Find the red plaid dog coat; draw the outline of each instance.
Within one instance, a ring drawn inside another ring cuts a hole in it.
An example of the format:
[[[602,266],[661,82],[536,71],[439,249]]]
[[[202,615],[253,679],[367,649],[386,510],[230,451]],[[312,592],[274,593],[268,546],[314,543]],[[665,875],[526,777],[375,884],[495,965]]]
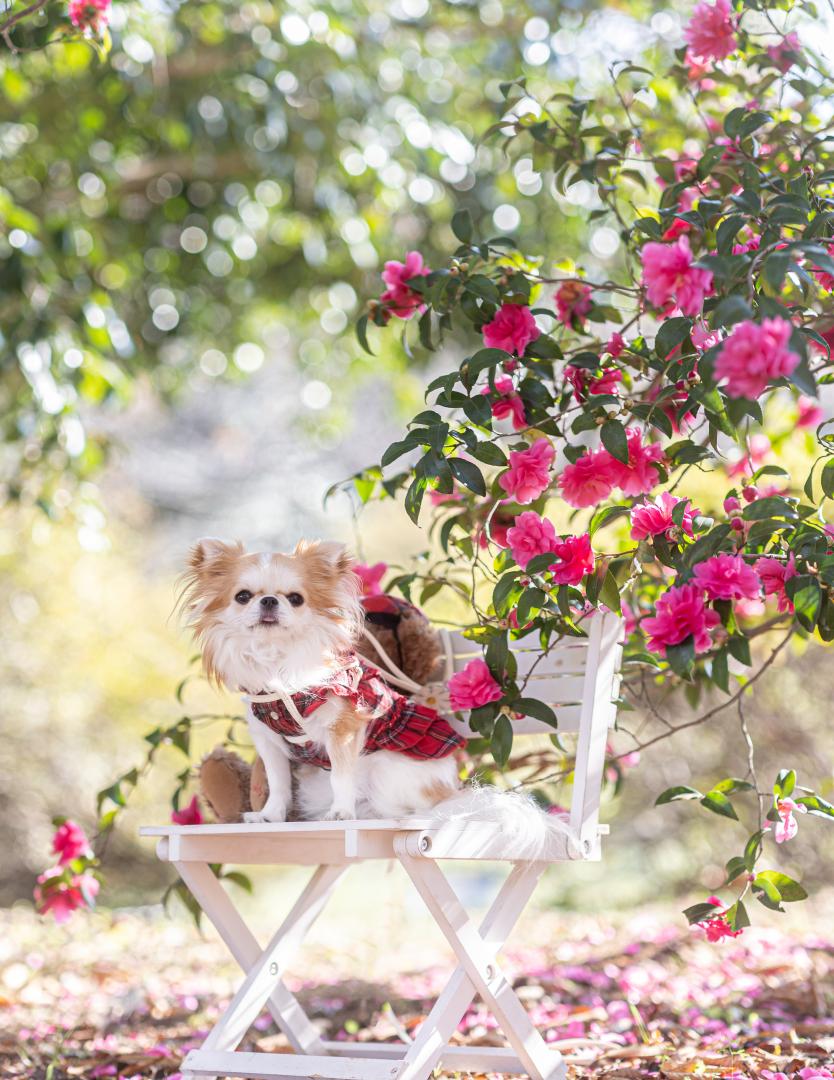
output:
[[[412,758],[424,760],[447,757],[466,742],[436,710],[418,704],[388,686],[377,669],[352,653],[328,682],[292,695],[292,701],[301,716],[305,718],[313,714],[332,695],[348,700],[358,711],[368,716],[370,720],[362,753],[368,754],[381,750],[396,751]],[[250,703],[254,715],[278,735],[294,737],[303,736],[303,731],[280,699]],[[292,742],[287,744],[295,761],[330,770],[331,764],[322,746],[314,742],[298,743]]]

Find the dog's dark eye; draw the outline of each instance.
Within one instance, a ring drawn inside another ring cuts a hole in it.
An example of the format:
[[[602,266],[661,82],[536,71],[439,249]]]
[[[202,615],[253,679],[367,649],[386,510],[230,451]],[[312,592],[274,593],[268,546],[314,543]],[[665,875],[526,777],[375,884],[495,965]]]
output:
[[[304,602],[302,595],[296,592],[291,593],[287,594],[287,599],[292,606],[295,607],[301,606]]]
[[[253,594],[248,590],[240,590],[235,596],[235,601],[242,605],[248,603],[251,599]]]

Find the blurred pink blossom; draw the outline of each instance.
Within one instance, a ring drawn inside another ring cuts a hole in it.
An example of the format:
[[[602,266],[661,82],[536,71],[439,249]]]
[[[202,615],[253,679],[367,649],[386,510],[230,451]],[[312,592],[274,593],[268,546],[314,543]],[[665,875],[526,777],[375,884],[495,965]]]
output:
[[[203,824],[203,820],[199,805],[198,797],[195,795],[187,805],[178,810],[171,811],[171,821],[175,824],[188,826]]]
[[[735,23],[730,0],[716,0],[713,5],[703,2],[696,5],[691,18],[684,30],[684,37],[693,55],[700,59],[722,60],[738,48],[735,36]]]
[[[399,318],[408,319],[424,308],[423,297],[406,283],[411,279],[428,275],[430,271],[419,252],[412,251],[407,253],[404,263],[391,260],[386,262],[382,274],[383,281],[389,287],[380,297],[381,302],[387,305],[387,310]]]
[[[53,853],[59,856],[59,865],[63,866],[81,856],[88,856],[92,854],[89,842],[82,828],[72,820],[68,819],[57,828],[53,837],[52,848]]]
[[[381,582],[388,568],[387,564],[382,561],[372,565],[360,564],[354,564],[353,571],[360,579],[362,583],[362,592],[364,596],[380,595],[383,591],[381,587]],[[439,502],[454,499],[455,495],[451,493],[435,500]]]

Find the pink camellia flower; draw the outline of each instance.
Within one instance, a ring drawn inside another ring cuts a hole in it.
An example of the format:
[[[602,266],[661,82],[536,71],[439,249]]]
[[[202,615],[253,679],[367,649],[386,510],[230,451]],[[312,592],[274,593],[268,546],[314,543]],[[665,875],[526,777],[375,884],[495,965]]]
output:
[[[605,346],[605,351],[614,359],[618,358],[622,353],[626,346],[625,340],[619,332],[615,331]]]
[[[636,495],[645,494],[653,490],[659,482],[659,473],[652,463],[663,461],[663,448],[657,443],[643,443],[641,430],[637,427],[627,428],[627,438],[629,461],[627,465],[612,457],[610,466],[615,484],[627,495]]]
[[[732,249],[732,254],[736,255],[745,254],[759,250],[761,242],[761,236],[756,234],[752,236],[749,240],[735,244]]]
[[[706,593],[710,600],[758,599],[760,590],[760,579],[754,569],[746,563],[741,556],[721,553],[697,564],[692,578]]]
[[[528,306],[504,302],[491,321],[483,326],[482,331],[485,347],[500,349],[522,357],[528,344],[541,335],[534,318]]]
[[[761,581],[766,596],[777,596],[777,611],[782,612],[793,612],[794,605],[787,595],[785,587],[787,581],[798,574],[794,556],[792,552],[786,562],[772,557],[760,557],[754,565],[754,569]]]
[[[667,535],[677,527],[671,513],[677,505],[683,502],[685,506],[683,513],[681,528],[686,535],[693,537],[693,516],[701,512],[692,508],[689,500],[682,500],[667,492],[662,492],[654,502],[645,502],[634,506],[630,514],[631,528],[630,535],[632,539],[641,540],[662,534]]]
[[[817,265],[812,268],[815,277],[821,286],[827,291],[834,291],[834,275],[821,269]],[[834,256],[834,244],[829,244],[827,250],[828,256]]]
[[[548,488],[551,482],[550,471],[555,455],[555,451],[549,440],[541,438],[535,441],[527,450],[510,452],[508,470],[499,477],[499,484],[508,495],[518,503],[525,504],[532,502]]]
[[[465,711],[479,707],[500,699],[503,695],[501,688],[493,677],[484,659],[476,658],[468,662],[465,667],[450,678],[448,684],[451,708],[457,711]]]
[[[692,330],[691,335],[692,342],[701,353],[716,345],[720,339],[720,332],[707,327],[703,320],[698,320]]]
[[[573,387],[575,400],[579,402],[586,400],[589,395],[616,394],[623,377],[622,372],[616,368],[602,368],[602,374],[598,376],[588,369],[571,365],[567,365],[564,370],[564,374]]]
[[[796,1075],[802,1080],[834,1080],[834,1075],[828,1068],[818,1068],[815,1066],[809,1066],[800,1070]]]
[[[99,881],[91,874],[72,875],[68,881],[63,876],[60,867],[54,867],[41,874],[37,879],[37,884],[34,890],[34,898],[37,911],[43,916],[51,911],[57,924],[66,923],[75,911],[84,906],[91,906],[99,890]]]
[[[527,511],[518,515],[513,526],[507,532],[507,540],[514,559],[523,570],[534,557],[551,552],[556,552],[557,538],[553,523],[533,511]]]
[[[67,7],[67,14],[73,26],[83,30],[90,30],[97,35],[107,28],[109,23],[111,0],[69,0]]]
[[[558,319],[567,327],[576,326],[581,327],[592,306],[592,287],[575,280],[564,281],[554,295]]]
[[[641,625],[647,639],[649,649],[665,657],[667,647],[679,644],[691,635],[694,639],[695,652],[701,653],[711,648],[710,630],[721,620],[718,613],[706,608],[702,590],[691,583],[671,588],[658,599],[656,606],[656,615],[644,619]]]
[[[695,56],[691,48],[687,48],[684,59],[688,69],[687,74],[688,79],[693,82],[698,82],[703,80],[703,84],[709,83],[714,86],[714,81],[711,79],[703,79],[712,71],[712,64],[707,60]]]
[[[816,428],[823,420],[825,416],[824,411],[816,400],[801,394],[798,400],[798,410],[797,427],[802,428]]]
[[[609,496],[615,485],[611,455],[604,448],[583,454],[575,463],[567,465],[559,478],[558,484],[563,497],[568,504],[575,508],[583,508],[597,504]]]
[[[784,798],[777,801],[776,807],[780,820],[775,824],[773,832],[774,839],[777,844],[785,843],[795,837],[798,831],[798,823],[793,813],[807,813],[807,807],[789,798]]]
[[[675,243],[650,242],[644,245],[641,254],[643,269],[643,280],[650,303],[660,309],[666,309],[674,302],[685,315],[696,316],[701,313],[705,297],[712,292],[713,276],[711,272],[692,266],[693,257],[687,236],[680,236]]]
[[[385,263],[382,275],[383,281],[388,287],[379,300],[386,305],[389,312],[402,319],[408,319],[424,308],[423,297],[406,283],[411,279],[429,274],[430,270],[424,263],[422,256],[418,251],[407,252],[405,262],[389,261]]]
[[[195,795],[187,805],[178,810],[171,811],[171,820],[174,824],[190,826],[203,824],[203,818],[201,813],[197,796]]]
[[[733,931],[726,917],[726,911],[718,897],[712,896],[706,901],[718,909],[715,914],[697,924],[704,930],[708,941],[714,943],[729,937],[737,937],[742,933],[742,929]]]
[[[693,55],[700,60],[721,60],[730,55],[737,47],[735,32],[735,25],[730,0],[716,0],[713,5],[703,2],[697,5],[689,22],[684,30],[684,37]]]
[[[779,318],[764,318],[760,324],[747,320],[736,325],[724,344],[716,361],[714,372],[716,380],[725,380],[727,395],[755,400],[762,394],[771,380],[789,376],[799,363],[801,357],[787,347],[793,327],[787,320]]]
[[[553,575],[554,583],[561,585],[577,585],[587,573],[591,573],[594,568],[594,559],[589,533],[578,536],[569,536],[557,543],[553,550],[560,559],[549,568]]]
[[[364,596],[373,596],[382,594],[381,582],[388,568],[387,564],[382,561],[372,565],[360,564],[354,565],[353,571],[360,579],[362,583],[362,592]],[[449,493],[437,502],[456,499],[455,493]]]
[[[77,823],[68,819],[58,827],[53,837],[52,848],[53,853],[59,856],[59,865],[64,866],[75,859],[82,856],[88,856],[92,854],[89,842],[83,830]]]
[[[778,70],[784,74],[801,58],[802,47],[798,34],[790,31],[778,44],[767,47],[767,54]]]
[[[520,396],[515,390],[511,375],[501,375],[495,378],[495,388],[499,396],[497,400],[492,403],[491,408],[492,415],[497,419],[512,418],[513,429],[517,431],[524,429],[527,425],[524,404]],[[485,386],[481,393],[487,396],[491,394],[493,389],[489,386]]]

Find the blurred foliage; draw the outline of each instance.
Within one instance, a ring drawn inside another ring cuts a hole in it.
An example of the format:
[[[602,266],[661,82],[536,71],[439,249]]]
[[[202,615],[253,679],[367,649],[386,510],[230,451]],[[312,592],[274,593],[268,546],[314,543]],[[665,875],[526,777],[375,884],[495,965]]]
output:
[[[527,56],[541,65],[541,32],[559,28],[549,67],[576,74],[575,50],[584,16],[579,5],[566,5],[549,26],[527,3],[434,3],[412,0],[280,5],[228,1],[156,8],[120,3],[112,11],[113,48],[104,61],[85,40],[60,41],[38,50],[65,15],[63,3],[49,3],[14,29],[16,53],[0,52],[0,402],[3,442],[0,476],[5,496],[59,511],[72,502],[75,476],[91,477],[102,463],[110,426],[100,422],[126,401],[138,379],[167,397],[192,378],[241,377],[290,347],[287,326],[302,336],[297,361],[319,375],[328,390],[363,374],[398,370],[405,361],[395,347],[371,362],[340,337],[355,312],[358,296],[373,293],[382,261],[418,244],[429,258],[452,242],[448,224],[455,205],[467,205],[478,222],[494,213],[505,229],[517,219],[509,201],[524,189],[523,178],[502,167],[503,153],[478,141],[503,108],[499,81],[517,76]],[[557,236],[564,251],[581,225],[569,221],[564,200],[552,200],[520,218],[522,230]],[[626,18],[633,39],[644,5],[632,4]],[[595,64],[612,48],[609,33],[601,43]],[[666,33],[680,24],[667,15]]]

